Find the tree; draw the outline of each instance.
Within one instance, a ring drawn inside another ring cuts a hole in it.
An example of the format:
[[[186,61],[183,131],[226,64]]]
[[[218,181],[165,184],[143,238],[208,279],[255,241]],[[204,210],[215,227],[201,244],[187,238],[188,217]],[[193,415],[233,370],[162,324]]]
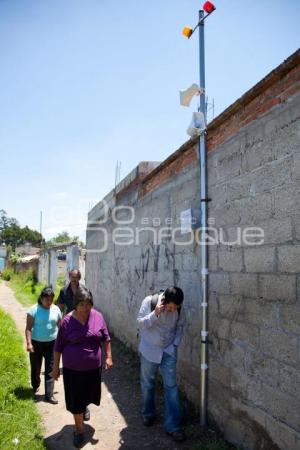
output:
[[[5,210],[1,208],[0,213],[0,232],[5,229],[11,225],[18,225],[18,223],[16,219],[7,217],[7,214]]]
[[[8,221],[7,214],[5,210],[1,209],[0,212],[0,233],[3,229],[7,228],[8,224]]]
[[[45,242],[43,237],[38,231],[30,229],[28,226],[26,226],[22,229],[23,240],[24,244],[26,242],[32,243],[30,244],[35,245],[39,246]]]
[[[63,231],[57,234],[57,235],[46,242],[47,247],[48,246],[52,246],[58,244],[63,244],[71,242],[74,242],[79,243],[79,238],[80,237],[76,236],[71,237],[67,231]]]
[[[13,252],[17,246],[27,243],[30,243],[31,245],[40,246],[44,243],[44,239],[42,235],[38,232],[29,228],[28,226],[21,228],[15,218],[8,218],[5,210],[1,209],[0,212],[0,241],[4,242],[7,246],[11,246]]]
[[[13,224],[1,231],[1,239],[6,245],[10,245],[14,251],[17,246],[27,243],[36,246],[40,246],[45,242],[41,234],[35,230],[31,230],[28,226],[21,228],[19,225]]]
[[[1,239],[6,245],[10,245],[11,246],[14,251],[16,247],[22,243],[22,233],[21,228],[17,225],[12,225],[10,226],[6,226],[1,232]]]

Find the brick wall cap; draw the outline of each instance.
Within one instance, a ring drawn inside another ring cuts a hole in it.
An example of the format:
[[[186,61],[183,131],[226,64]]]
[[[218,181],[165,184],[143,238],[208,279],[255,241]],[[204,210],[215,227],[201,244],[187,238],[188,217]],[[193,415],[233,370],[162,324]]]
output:
[[[272,85],[282,78],[289,72],[293,69],[300,64],[300,49],[298,49],[283,62],[261,80],[231,105],[227,108],[210,123],[207,128],[207,132],[208,134],[213,131],[226,121],[229,117],[233,115],[239,110],[244,107],[248,104],[255,98],[265,91]]]

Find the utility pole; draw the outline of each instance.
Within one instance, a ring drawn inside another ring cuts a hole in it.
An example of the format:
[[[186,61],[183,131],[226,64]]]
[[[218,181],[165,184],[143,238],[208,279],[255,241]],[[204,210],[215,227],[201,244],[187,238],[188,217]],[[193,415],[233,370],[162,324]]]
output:
[[[201,346],[201,367],[200,390],[200,425],[207,428],[207,391],[208,355],[208,351],[207,347],[208,343],[208,259],[207,232],[207,204],[209,200],[207,196],[207,162],[206,139],[206,126],[207,120],[206,116],[205,93],[205,57],[204,34],[204,21],[216,8],[211,2],[206,1],[203,6],[203,10],[199,10],[199,20],[194,29],[187,27],[183,28],[183,35],[189,39],[199,26],[199,76],[200,82],[199,89],[200,101],[199,112],[203,115],[205,127],[200,131],[198,144],[198,148],[200,179],[200,198],[201,220],[201,281],[202,299],[201,303],[202,313]]]
[[[42,211],[40,211],[40,233],[42,236]]]

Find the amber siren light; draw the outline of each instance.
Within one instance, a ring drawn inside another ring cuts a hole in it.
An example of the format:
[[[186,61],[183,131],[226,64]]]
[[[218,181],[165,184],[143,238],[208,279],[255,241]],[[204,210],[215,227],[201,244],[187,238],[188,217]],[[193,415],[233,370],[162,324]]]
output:
[[[187,27],[184,27],[183,31],[182,32],[183,35],[188,38],[192,35],[192,31],[193,32],[191,28]]]
[[[203,9],[207,14],[204,18],[204,19],[216,9],[216,8],[210,1],[206,1],[203,5],[202,7]],[[200,21],[194,29],[193,29],[189,27],[184,27],[183,31],[182,32],[183,36],[187,37],[189,39],[200,23]]]

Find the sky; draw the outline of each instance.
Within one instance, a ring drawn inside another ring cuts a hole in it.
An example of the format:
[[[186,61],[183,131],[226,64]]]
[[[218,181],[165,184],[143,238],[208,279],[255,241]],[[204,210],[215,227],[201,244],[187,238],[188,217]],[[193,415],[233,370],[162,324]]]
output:
[[[186,130],[197,105],[196,97],[188,109],[179,104],[179,90],[199,82],[198,33],[189,40],[181,35],[183,27],[196,25],[203,2],[196,0],[0,0],[0,209],[5,209],[9,217],[15,217],[21,225],[39,230],[42,210],[42,233],[47,239],[62,231],[84,238],[88,210],[114,188],[116,162],[121,161],[121,180],[141,161],[163,161],[189,139]],[[205,22],[206,88],[209,103],[214,102],[214,118],[265,76],[298,48],[300,40],[300,2],[296,0],[215,0],[216,11]],[[212,109],[208,117],[212,120]]]

